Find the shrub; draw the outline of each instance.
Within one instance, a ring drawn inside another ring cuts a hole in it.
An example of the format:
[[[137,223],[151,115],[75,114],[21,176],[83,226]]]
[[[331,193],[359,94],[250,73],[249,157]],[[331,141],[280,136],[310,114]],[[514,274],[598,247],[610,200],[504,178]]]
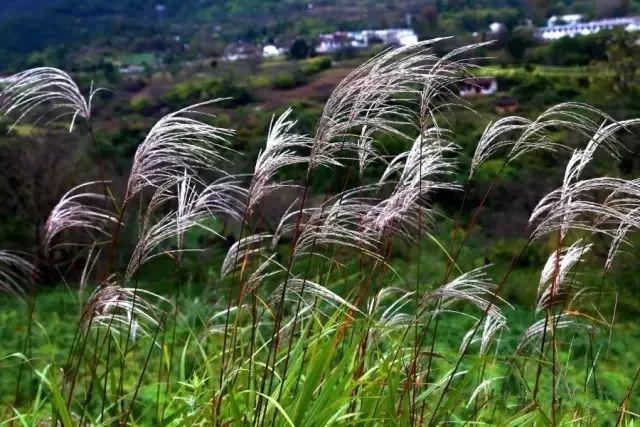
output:
[[[304,61],[302,67],[302,71],[305,75],[310,76],[317,73],[327,69],[331,68],[332,64],[331,58],[327,56],[320,56]]]
[[[232,108],[250,103],[253,99],[252,95],[246,87],[237,84],[230,79],[223,79],[214,77],[197,80],[193,80],[177,83],[165,94],[164,100],[176,107],[181,107],[195,102],[218,98],[231,98],[218,103],[225,108]]]
[[[129,105],[132,110],[137,113],[142,113],[147,112],[152,108],[152,103],[150,99],[144,96],[137,96],[132,98]]]
[[[277,89],[284,90],[291,89],[302,85],[306,83],[304,75],[299,72],[283,72],[274,77],[272,82],[272,86]]]

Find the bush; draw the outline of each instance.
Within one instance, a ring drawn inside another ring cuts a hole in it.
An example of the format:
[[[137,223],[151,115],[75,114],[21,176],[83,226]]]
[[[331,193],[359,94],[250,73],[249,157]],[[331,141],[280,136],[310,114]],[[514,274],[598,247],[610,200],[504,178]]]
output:
[[[137,96],[132,98],[129,104],[130,108],[135,112],[139,113],[143,113],[148,111],[152,108],[152,103],[147,97],[143,96]]]
[[[289,54],[292,59],[304,59],[310,56],[312,52],[313,48],[303,39],[296,39],[290,48]]]
[[[304,62],[302,66],[302,71],[305,75],[309,76],[315,74],[332,67],[332,61],[330,57],[326,56],[321,56],[314,58],[310,59]]]
[[[229,98],[219,103],[219,105],[225,108],[232,108],[248,104],[254,99],[246,87],[235,84],[231,79],[209,78],[199,80],[180,82],[173,86],[167,93],[163,99],[174,106],[178,107],[204,100],[218,98]]]
[[[299,72],[283,72],[274,77],[272,84],[274,88],[283,90],[291,89],[303,85],[306,81],[305,77]]]
[[[608,41],[611,36],[608,32],[602,32],[594,35],[575,37],[566,37],[559,39],[537,48],[532,52],[531,59],[533,62],[551,65],[565,66],[578,65],[586,65],[593,61],[605,60]]]

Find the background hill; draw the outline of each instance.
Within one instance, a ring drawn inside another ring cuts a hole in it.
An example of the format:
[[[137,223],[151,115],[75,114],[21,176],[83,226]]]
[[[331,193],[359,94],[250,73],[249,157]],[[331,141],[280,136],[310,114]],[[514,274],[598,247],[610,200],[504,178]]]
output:
[[[578,11],[593,16],[598,12],[594,0],[483,0],[479,1],[459,0],[401,0],[385,2],[370,0],[245,0],[185,0],[142,0],[134,2],[123,0],[95,0],[84,2],[73,0],[8,0],[0,4],[0,29],[3,39],[0,49],[0,72],[7,68],[19,67],[29,55],[38,50],[66,48],[77,49],[98,42],[108,43],[115,37],[127,39],[133,47],[137,40],[156,33],[179,37],[187,43],[204,32],[213,33],[225,42],[241,39],[247,41],[263,40],[281,37],[309,36],[324,31],[410,25],[416,27],[424,36],[442,33],[450,35],[483,29],[490,20],[499,20],[507,15],[512,22],[529,18],[540,24],[548,14]],[[640,7],[640,1],[633,0],[616,12],[637,11]],[[433,21],[436,13],[440,22]]]

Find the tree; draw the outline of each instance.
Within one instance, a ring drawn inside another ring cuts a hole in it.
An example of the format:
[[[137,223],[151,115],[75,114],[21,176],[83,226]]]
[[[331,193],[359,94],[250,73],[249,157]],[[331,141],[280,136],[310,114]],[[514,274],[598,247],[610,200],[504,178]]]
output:
[[[527,3],[534,20],[539,23],[542,23],[547,17],[550,5],[550,0],[527,0]]]
[[[425,38],[429,38],[438,27],[438,12],[437,8],[435,4],[427,4],[421,8],[420,12],[416,17],[414,27],[420,37]]]
[[[297,60],[304,59],[310,56],[311,52],[311,48],[307,42],[303,39],[300,38],[295,40],[293,44],[291,45],[289,54],[291,58]]]
[[[640,66],[640,52],[635,44],[636,39],[635,36],[624,31],[616,31],[610,41],[608,45],[606,53],[609,67],[613,70],[615,77],[614,86],[617,92],[624,93],[630,91],[640,85],[640,75],[637,70]]]
[[[628,13],[630,4],[629,0],[596,0],[596,13],[597,17],[601,18],[605,18],[617,16],[622,16]]]
[[[533,36],[529,31],[519,30],[514,30],[508,34],[505,44],[505,49],[509,54],[516,62],[520,62],[524,57],[527,48],[533,46],[534,42]]]

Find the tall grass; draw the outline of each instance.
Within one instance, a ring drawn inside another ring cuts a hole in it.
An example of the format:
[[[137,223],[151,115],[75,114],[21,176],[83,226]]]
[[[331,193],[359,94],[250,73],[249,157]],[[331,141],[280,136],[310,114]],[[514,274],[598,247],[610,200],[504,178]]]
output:
[[[15,396],[1,414],[6,421],[28,425],[63,424],[361,425],[492,424],[633,423],[637,375],[630,377],[624,393],[604,399],[597,386],[598,371],[607,342],[594,336],[614,327],[616,306],[602,307],[612,291],[602,285],[597,305],[579,282],[582,261],[601,265],[603,285],[626,238],[640,226],[640,184],[635,180],[604,177],[583,178],[597,151],[614,159],[624,148],[615,136],[637,125],[637,119],[620,122],[589,106],[569,102],[550,108],[537,118],[507,117],[487,125],[472,159],[467,183],[452,181],[461,160],[455,134],[446,128],[449,118],[470,106],[456,96],[456,84],[474,70],[473,46],[465,46],[439,58],[431,51],[436,39],[407,48],[386,51],[357,68],[332,92],[313,135],[297,135],[291,109],[274,119],[252,173],[230,174],[238,154],[228,147],[235,132],[210,125],[212,101],[198,104],[161,118],[138,147],[125,188],[117,189],[103,177],[70,190],[53,210],[43,229],[42,265],[54,262],[48,255],[61,245],[72,245],[85,263],[77,294],[75,331],[62,359],[54,356],[44,365],[27,350],[35,320],[37,276],[34,265],[18,254],[0,251],[0,289],[23,299],[32,289],[24,349],[5,358],[34,374],[35,382],[16,375]],[[568,157],[565,176],[558,189],[545,196],[532,213],[525,248],[536,240],[550,241],[549,259],[540,271],[534,317],[522,332],[510,328],[511,305],[501,295],[521,254],[515,252],[510,266],[466,266],[461,257],[504,166],[475,208],[463,201],[448,239],[436,230],[448,220],[430,201],[444,192],[467,191],[476,171],[485,161],[502,155],[505,165],[534,151],[551,151]],[[7,78],[0,96],[0,111],[20,119],[72,116],[70,130],[79,116],[88,122],[88,135],[93,141],[91,105],[94,89],[86,99],[68,75],[55,69],[35,69]],[[234,229],[238,239],[220,261],[219,279],[204,303],[180,292],[185,285],[183,259],[201,248],[189,236],[205,233],[224,239],[219,221]],[[142,272],[160,259],[173,265],[174,295],[161,295],[146,288]],[[263,208],[272,193],[290,187],[300,195],[271,229],[264,220]],[[333,171],[320,194],[311,194],[320,169]],[[381,142],[389,134],[405,143],[401,152],[389,152]],[[559,129],[582,140],[581,147],[558,138]],[[279,182],[280,170],[299,173],[296,181]],[[132,247],[118,239],[123,231],[138,236]],[[605,259],[591,254],[594,246],[608,248]],[[407,247],[410,259],[402,264],[395,253]],[[86,186],[103,185],[103,194],[84,192]],[[36,324],[46,330],[46,317]]]

